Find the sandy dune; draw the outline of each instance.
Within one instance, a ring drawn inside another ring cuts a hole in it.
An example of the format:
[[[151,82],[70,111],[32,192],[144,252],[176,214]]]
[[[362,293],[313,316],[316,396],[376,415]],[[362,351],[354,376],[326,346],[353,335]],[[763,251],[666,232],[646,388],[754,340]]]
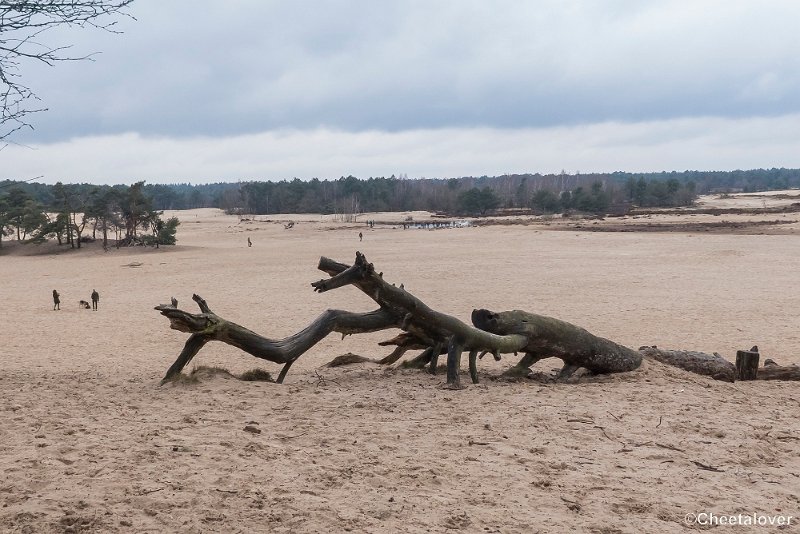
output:
[[[443,389],[444,376],[367,364],[335,369],[321,367],[336,355],[351,352],[376,358],[389,352],[375,344],[393,333],[326,339],[295,364],[284,385],[240,381],[224,373],[204,372],[194,381],[158,387],[159,380],[180,351],[187,335],[173,330],[152,307],[175,296],[182,308],[193,309],[192,292],[202,295],[216,313],[275,339],[299,330],[327,308],[367,311],[375,304],[352,287],[315,295],[308,284],[325,276],[315,268],[321,254],[349,263],[359,249],[391,280],[440,310],[468,320],[472,308],[523,309],[570,321],[626,345],[716,351],[729,358],[754,344],[780,364],[800,363],[799,278],[800,234],[756,235],[693,233],[599,233],[551,230],[539,224],[426,231],[339,223],[321,216],[292,216],[244,222],[213,209],[181,212],[177,248],[102,251],[96,244],[80,252],[46,254],[7,245],[0,261],[4,303],[0,352],[0,531],[19,532],[505,532],[679,532],[704,526],[686,524],[686,514],[795,516],[788,531],[800,530],[800,396],[797,383],[720,383],[648,361],[633,373],[560,383],[541,381],[506,382],[495,379],[515,358],[481,361],[482,383],[457,392]],[[260,367],[275,373],[278,368],[218,343],[203,348],[193,365],[223,366],[234,374]],[[77,308],[95,287],[101,295],[99,312]],[[62,310],[52,312],[51,291],[61,292]],[[546,359],[535,370],[548,374],[560,362]],[[739,527],[736,532],[765,531],[763,527]]]

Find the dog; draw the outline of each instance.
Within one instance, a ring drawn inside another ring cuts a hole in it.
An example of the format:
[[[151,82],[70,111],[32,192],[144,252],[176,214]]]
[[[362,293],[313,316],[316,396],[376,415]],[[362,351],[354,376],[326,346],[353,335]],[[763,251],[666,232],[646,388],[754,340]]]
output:
[[[92,308],[91,307],[90,304],[86,301],[84,300],[80,300],[79,303],[79,308],[88,309]]]

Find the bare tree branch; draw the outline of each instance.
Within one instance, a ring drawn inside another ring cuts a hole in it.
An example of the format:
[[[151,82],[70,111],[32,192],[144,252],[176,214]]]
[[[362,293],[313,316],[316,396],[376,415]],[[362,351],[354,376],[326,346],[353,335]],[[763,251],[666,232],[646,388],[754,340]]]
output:
[[[90,27],[114,33],[119,33],[115,28],[119,15],[133,18],[126,10],[133,0],[35,0],[31,1],[0,1],[0,140],[6,139],[19,130],[32,127],[27,121],[28,115],[47,110],[36,103],[40,101],[33,90],[21,82],[21,67],[27,61],[38,61],[53,67],[57,62],[91,60],[94,54],[80,56],[68,54],[70,45],[51,45],[44,41],[45,34],[50,29],[63,26],[83,28]]]

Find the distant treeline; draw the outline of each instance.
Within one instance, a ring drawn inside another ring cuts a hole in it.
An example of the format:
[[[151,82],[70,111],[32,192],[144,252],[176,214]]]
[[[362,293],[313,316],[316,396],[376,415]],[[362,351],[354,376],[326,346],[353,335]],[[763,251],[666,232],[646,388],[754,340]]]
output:
[[[348,176],[333,180],[285,180],[277,182],[251,181],[237,183],[142,185],[141,192],[154,210],[216,207],[232,213],[261,214],[301,213],[350,214],[364,212],[421,210],[454,214],[484,214],[497,208],[530,209],[540,212],[558,212],[566,210],[597,212],[626,209],[631,206],[678,206],[691,204],[697,195],[711,192],[776,190],[800,186],[800,169],[758,169],[749,171],[709,172],[693,171],[650,173],[532,174],[520,174],[442,179],[408,179],[403,176],[359,178]],[[44,207],[57,205],[55,185],[0,181],[0,199],[12,188],[18,188]],[[94,186],[87,184],[70,185],[76,196],[84,198],[100,188],[98,194],[124,186]]]

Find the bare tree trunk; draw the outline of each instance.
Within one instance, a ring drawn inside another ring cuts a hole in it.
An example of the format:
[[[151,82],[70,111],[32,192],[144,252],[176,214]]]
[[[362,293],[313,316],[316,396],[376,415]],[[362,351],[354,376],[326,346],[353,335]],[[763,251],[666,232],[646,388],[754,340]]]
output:
[[[71,218],[71,224],[75,232],[77,239],[77,248],[80,249],[81,247],[81,237],[85,224],[85,217],[83,220],[83,224],[79,225],[77,222],[76,213],[72,213]]]

